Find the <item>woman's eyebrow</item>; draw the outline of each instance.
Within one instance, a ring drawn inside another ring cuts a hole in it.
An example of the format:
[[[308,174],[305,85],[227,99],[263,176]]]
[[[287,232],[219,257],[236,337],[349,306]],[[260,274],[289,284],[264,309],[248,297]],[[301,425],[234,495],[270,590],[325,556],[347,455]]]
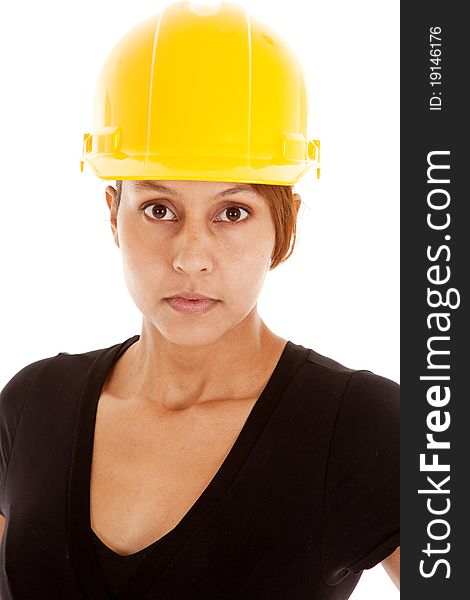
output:
[[[150,180],[133,180],[132,184],[135,191],[144,191],[149,189],[153,191],[159,192],[170,195],[177,196],[177,192],[167,187]]]
[[[255,190],[254,190],[250,184],[241,184],[234,187],[229,188],[215,195],[217,196],[214,197],[223,197],[235,194],[241,192],[246,192],[254,194],[256,194]]]
[[[180,196],[177,192],[168,187],[151,180],[133,180],[133,186],[136,191],[141,191],[150,190],[174,196]],[[235,186],[224,190],[215,195],[214,198],[230,196],[242,192],[247,192],[255,195],[256,193],[250,184],[239,184]]]

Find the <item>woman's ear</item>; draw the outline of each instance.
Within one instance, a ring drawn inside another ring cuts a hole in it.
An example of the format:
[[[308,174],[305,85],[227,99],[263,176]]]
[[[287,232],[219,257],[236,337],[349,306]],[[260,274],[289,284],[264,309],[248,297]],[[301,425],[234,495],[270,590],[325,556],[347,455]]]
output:
[[[293,196],[296,214],[297,216],[302,202],[301,199],[300,195],[297,193],[293,193]]]
[[[105,191],[106,199],[107,204],[110,211],[110,222],[114,240],[117,246],[120,247],[117,226],[117,206],[116,201],[117,195],[117,191],[112,185],[107,186]]]

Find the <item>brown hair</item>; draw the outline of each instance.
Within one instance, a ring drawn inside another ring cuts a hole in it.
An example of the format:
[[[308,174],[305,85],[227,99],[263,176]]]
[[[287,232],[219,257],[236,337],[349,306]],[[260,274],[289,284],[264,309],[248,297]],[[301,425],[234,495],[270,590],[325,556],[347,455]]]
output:
[[[271,270],[290,257],[294,249],[296,238],[297,215],[299,206],[295,201],[293,187],[292,185],[285,186],[279,185],[253,184],[251,186],[257,194],[264,198],[268,204],[274,222],[275,230],[275,243],[272,255],[270,268]],[[116,211],[119,209],[122,191],[122,180],[116,180],[116,186],[117,194],[115,199]]]

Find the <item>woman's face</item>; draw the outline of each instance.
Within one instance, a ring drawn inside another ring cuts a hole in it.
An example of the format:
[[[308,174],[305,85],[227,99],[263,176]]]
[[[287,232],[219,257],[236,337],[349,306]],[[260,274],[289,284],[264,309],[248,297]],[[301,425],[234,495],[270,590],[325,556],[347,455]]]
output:
[[[254,308],[268,270],[275,241],[275,229],[268,203],[247,185],[233,183],[185,181],[124,181],[122,187],[122,195],[116,222],[111,218],[115,242],[121,249],[125,278],[130,294],[146,321],[155,327],[169,342],[186,345],[206,344],[215,341],[243,321]],[[181,294],[186,295],[200,294],[216,300],[212,303],[190,300],[170,299]],[[113,189],[107,187],[107,201],[110,209]]]

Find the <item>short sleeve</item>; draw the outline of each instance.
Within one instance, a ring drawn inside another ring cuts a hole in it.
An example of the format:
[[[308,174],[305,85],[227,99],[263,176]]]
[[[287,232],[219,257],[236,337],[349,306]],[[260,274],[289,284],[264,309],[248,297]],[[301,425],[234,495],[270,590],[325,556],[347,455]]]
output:
[[[400,485],[399,462],[399,386],[395,382],[368,371],[354,371],[349,381],[338,409],[335,426],[332,435],[326,472],[321,547],[323,576],[329,585],[335,585],[350,572],[358,573],[381,562],[399,546],[399,489]]]
[[[46,359],[44,359],[28,365],[18,372],[5,386],[0,393],[0,513],[4,516],[4,491],[9,459],[13,445],[16,431],[29,390],[35,379],[39,371]]]

